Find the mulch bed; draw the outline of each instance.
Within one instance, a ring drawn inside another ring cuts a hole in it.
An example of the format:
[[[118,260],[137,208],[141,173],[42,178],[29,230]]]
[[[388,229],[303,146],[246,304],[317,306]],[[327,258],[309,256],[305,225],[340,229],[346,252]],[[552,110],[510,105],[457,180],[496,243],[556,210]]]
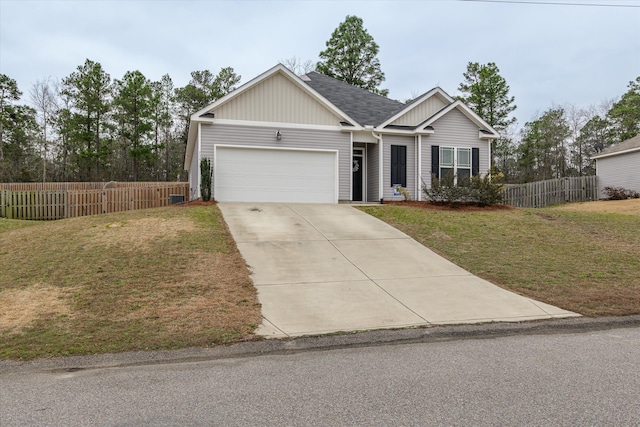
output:
[[[197,199],[192,201],[174,204],[170,206],[179,207],[187,207],[206,206],[210,206],[217,205],[217,201],[213,200],[212,200],[205,202],[200,199]]]
[[[513,210],[517,209],[516,207],[500,204],[485,206],[474,203],[462,203],[458,202],[454,203],[439,202],[421,201],[385,201],[384,204],[387,205],[410,206],[425,209],[448,211],[473,212],[476,211],[490,211]]]

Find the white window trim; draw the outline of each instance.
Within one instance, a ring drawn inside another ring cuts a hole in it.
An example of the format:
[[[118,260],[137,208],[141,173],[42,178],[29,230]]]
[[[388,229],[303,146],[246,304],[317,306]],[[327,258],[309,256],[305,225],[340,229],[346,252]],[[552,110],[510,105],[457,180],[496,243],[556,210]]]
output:
[[[442,151],[444,149],[453,149],[453,166],[452,166],[454,174],[454,185],[457,185],[457,181],[458,169],[463,169],[469,171],[469,175],[471,178],[473,171],[473,166],[472,149],[468,147],[462,147],[440,146],[438,171],[441,180],[443,178],[442,167],[442,160],[443,156]],[[468,151],[469,155],[469,167],[458,166],[458,151],[463,150]],[[445,168],[449,168],[447,165]]]

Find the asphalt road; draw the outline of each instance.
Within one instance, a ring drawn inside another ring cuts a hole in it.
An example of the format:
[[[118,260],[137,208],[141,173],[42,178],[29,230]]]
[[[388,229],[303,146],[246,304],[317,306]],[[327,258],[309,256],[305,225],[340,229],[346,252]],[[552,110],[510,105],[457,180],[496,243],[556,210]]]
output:
[[[640,327],[587,332],[505,336],[482,339],[469,339],[381,345],[192,361],[73,370],[46,369],[36,363],[27,369],[0,371],[0,426],[175,425],[342,425],[591,426],[640,426]]]

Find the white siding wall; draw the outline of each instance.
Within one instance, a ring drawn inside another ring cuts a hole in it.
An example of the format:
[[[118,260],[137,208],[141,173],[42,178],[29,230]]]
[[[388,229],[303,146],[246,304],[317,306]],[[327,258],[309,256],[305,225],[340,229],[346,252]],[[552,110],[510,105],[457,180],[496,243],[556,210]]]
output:
[[[454,147],[479,148],[479,154],[480,162],[479,171],[482,176],[489,171],[490,166],[489,151],[489,141],[479,139],[479,129],[476,125],[457,109],[454,109],[445,115],[432,124],[435,132],[429,136],[422,136],[422,179],[427,186],[431,186],[431,146],[433,145]]]
[[[284,148],[329,149],[339,151],[338,156],[339,169],[338,174],[339,184],[338,200],[350,200],[351,190],[350,191],[352,154],[350,142],[350,134],[346,132],[325,130],[311,130],[268,127],[258,127],[223,125],[202,125],[201,146],[201,155],[206,156],[213,160],[215,144]],[[282,132],[282,138],[279,142],[275,139],[275,134],[278,129]]]
[[[602,197],[607,197],[602,193],[602,189],[607,186],[619,187],[640,192],[640,151],[634,152],[596,159],[596,174],[598,177],[598,187]]]
[[[330,111],[327,107],[313,98],[283,75],[278,73],[248,90],[241,95],[222,105],[213,111],[216,118],[240,120],[306,124],[333,125],[338,126],[341,119]]]
[[[383,162],[383,166],[384,170],[383,175],[383,200],[403,200],[403,196],[394,196],[391,180],[391,145],[403,145],[407,147],[407,163],[406,168],[407,188],[412,199],[416,200],[415,188],[416,182],[416,151],[415,138],[411,136],[383,135],[383,149],[384,153]]]
[[[379,202],[379,144],[367,144],[367,202]]]

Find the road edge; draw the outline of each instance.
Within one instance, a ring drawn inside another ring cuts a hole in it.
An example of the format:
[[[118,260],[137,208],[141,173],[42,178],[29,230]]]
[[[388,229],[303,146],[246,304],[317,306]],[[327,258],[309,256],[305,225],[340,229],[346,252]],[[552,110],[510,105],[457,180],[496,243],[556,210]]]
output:
[[[0,375],[32,371],[71,372],[94,369],[104,369],[163,364],[182,363],[192,363],[222,359],[252,357],[263,355],[281,355],[311,351],[324,351],[350,348],[437,342],[470,339],[491,339],[519,335],[531,335],[585,333],[623,328],[640,327],[640,314],[622,317],[572,318],[519,322],[497,322],[477,324],[449,325],[440,325],[400,329],[384,329],[365,331],[334,333],[333,334],[280,339],[260,339],[206,348],[191,348],[175,350],[128,352],[64,357],[26,361],[0,360]]]

